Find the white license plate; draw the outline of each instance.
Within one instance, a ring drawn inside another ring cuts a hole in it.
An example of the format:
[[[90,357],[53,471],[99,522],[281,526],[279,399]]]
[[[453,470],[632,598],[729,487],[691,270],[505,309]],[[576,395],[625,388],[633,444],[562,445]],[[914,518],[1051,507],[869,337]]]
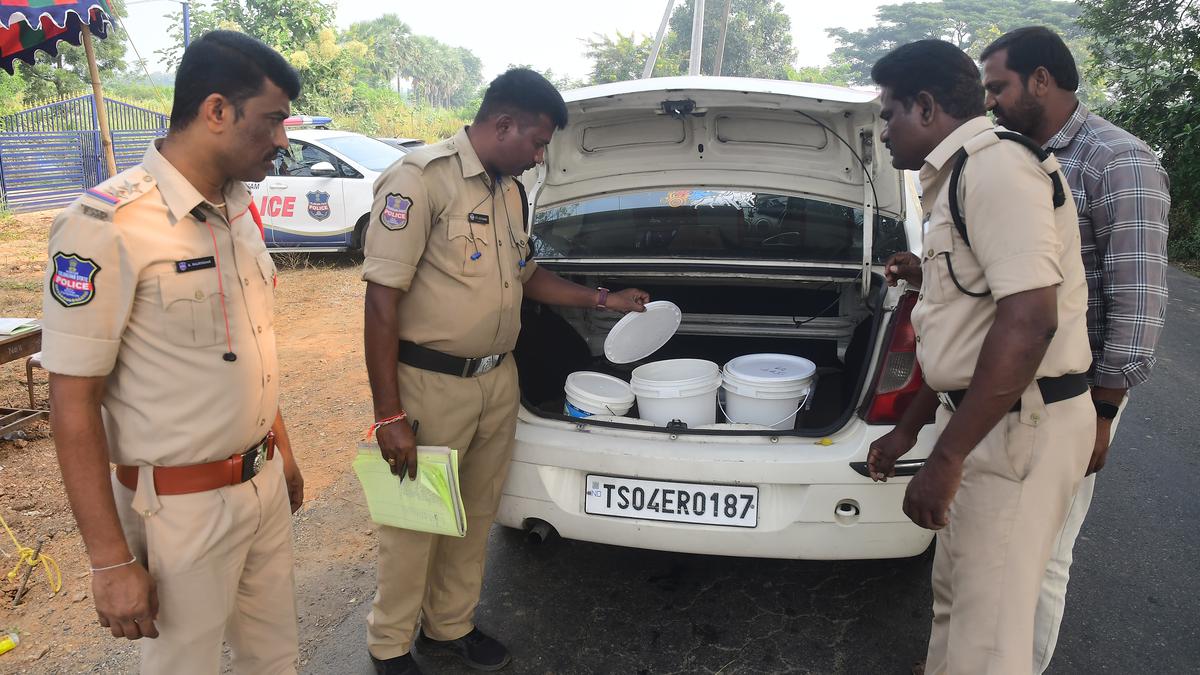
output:
[[[589,514],[674,522],[753,528],[757,525],[758,488],[753,486],[736,486],[684,483],[624,478],[588,474],[586,478],[584,511]]]

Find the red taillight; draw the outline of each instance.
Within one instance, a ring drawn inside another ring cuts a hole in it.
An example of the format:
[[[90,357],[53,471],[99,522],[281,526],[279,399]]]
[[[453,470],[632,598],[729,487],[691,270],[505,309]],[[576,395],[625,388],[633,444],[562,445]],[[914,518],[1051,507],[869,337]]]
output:
[[[893,314],[885,343],[885,349],[872,389],[873,393],[863,416],[868,424],[896,424],[919,392],[922,384],[922,376],[916,357],[916,336],[911,320],[911,312],[917,300],[917,293],[910,292],[902,296]]]

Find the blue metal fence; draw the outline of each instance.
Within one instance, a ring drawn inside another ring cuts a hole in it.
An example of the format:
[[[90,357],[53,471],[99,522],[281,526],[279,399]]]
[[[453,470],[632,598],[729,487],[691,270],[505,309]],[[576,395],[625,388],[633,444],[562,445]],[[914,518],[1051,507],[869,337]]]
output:
[[[20,212],[63,207],[83,191],[109,178],[103,155],[94,97],[88,95],[35,108],[0,118],[0,197],[10,210]],[[105,100],[118,172],[138,164],[149,142],[166,133],[168,119],[166,115],[118,101]]]

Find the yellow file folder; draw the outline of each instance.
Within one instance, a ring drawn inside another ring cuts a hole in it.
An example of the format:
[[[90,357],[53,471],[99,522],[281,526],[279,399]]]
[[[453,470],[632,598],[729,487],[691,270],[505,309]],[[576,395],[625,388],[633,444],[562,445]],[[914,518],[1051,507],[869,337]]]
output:
[[[377,524],[450,536],[463,537],[466,532],[466,519],[459,486],[457,450],[445,447],[418,446],[418,467],[416,480],[393,475],[389,466],[382,456],[376,443],[360,443],[353,467],[364,491],[372,520]]]

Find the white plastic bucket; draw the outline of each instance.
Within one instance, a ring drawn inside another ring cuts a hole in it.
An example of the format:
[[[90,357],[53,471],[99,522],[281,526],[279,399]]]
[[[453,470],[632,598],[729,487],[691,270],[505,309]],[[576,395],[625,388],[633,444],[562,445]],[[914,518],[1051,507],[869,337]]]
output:
[[[764,425],[778,431],[794,428],[795,416],[809,395],[816,368],[814,363],[801,357],[783,354],[762,353],[742,356],[727,362],[722,372],[725,416],[730,423],[744,423]]]
[[[640,418],[652,421],[657,426],[666,426],[671,420],[681,420],[690,428],[716,422],[716,392],[720,388],[722,380],[719,367],[713,362],[696,359],[674,359],[645,364],[633,370],[630,385],[638,403]]]
[[[566,401],[564,407],[564,414],[577,418],[584,418],[596,415],[608,415],[621,416],[628,412],[635,400],[635,396],[626,382],[615,377],[590,371],[580,371],[569,374],[565,385]]]

